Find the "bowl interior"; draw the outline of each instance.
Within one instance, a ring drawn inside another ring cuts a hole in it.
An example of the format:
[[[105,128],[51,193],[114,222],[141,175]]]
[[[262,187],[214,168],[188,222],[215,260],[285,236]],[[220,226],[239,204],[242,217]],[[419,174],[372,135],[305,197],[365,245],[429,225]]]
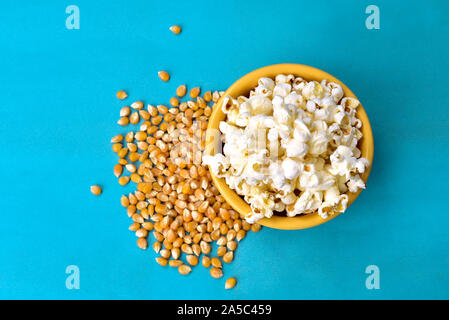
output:
[[[226,91],[224,96],[229,95],[235,98],[242,95],[247,96],[252,88],[257,86],[258,79],[262,77],[268,77],[273,78],[279,74],[292,74],[303,78],[309,81],[313,80],[320,81],[324,79],[340,84],[344,91],[345,96],[350,97],[357,98],[349,88],[336,78],[329,74],[321,70],[309,66],[297,64],[277,64],[258,69],[244,76],[238,80]],[[326,219],[322,218],[316,213],[306,215],[293,217],[272,216],[271,218],[263,218],[257,222],[264,226],[279,229],[302,229],[312,227],[323,223],[335,218],[338,214],[331,215]],[[359,143],[359,147],[361,151],[361,156],[369,160],[370,165],[361,177],[366,182],[370,172],[372,164],[374,147],[371,127],[366,113],[363,107],[360,105],[357,111],[357,116],[362,122],[362,127],[361,129],[363,136]],[[211,171],[212,181],[228,203],[243,217],[251,212],[251,208],[236,192],[229,188],[224,179],[216,177]],[[220,121],[225,120],[226,116],[221,109],[221,105],[222,99],[220,99],[213,111],[209,120],[208,129],[213,129],[218,130]],[[214,130],[207,130],[206,137],[206,154],[213,155],[218,148],[219,141],[210,133]],[[355,193],[348,193],[348,207],[357,197],[361,190]]]

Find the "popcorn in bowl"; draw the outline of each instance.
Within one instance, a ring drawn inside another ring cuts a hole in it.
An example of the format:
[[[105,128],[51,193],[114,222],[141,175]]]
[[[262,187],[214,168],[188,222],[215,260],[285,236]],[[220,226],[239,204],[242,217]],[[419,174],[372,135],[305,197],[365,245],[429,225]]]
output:
[[[355,192],[366,186],[360,176],[369,165],[368,159],[361,158],[361,153],[357,146],[362,134],[360,130],[362,123],[355,115],[360,101],[345,96],[340,84],[325,81],[306,81],[300,77],[278,74],[274,80],[266,77],[259,79],[257,87],[250,91],[249,97],[241,96],[236,99],[229,96],[223,97],[222,110],[226,115],[225,121],[220,122],[219,128],[224,142],[222,153],[203,156],[203,163],[209,166],[213,174],[224,179],[229,187],[234,190],[251,206],[252,212],[245,217],[250,224],[264,217],[270,218],[275,212],[285,212],[288,217],[317,212],[322,218],[345,211],[348,203],[348,192]]]

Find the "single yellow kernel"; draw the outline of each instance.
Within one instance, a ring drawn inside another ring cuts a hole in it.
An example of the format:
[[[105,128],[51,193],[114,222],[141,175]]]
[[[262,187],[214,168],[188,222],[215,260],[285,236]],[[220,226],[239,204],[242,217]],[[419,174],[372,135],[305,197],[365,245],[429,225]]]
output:
[[[117,163],[114,167],[113,172],[114,170],[114,174],[117,178],[118,177],[122,174],[123,170],[123,169],[122,165],[118,164]]]
[[[136,124],[140,121],[140,117],[138,112],[133,112],[129,118],[129,122],[132,124]]]
[[[210,273],[212,277],[217,279],[222,277],[223,276],[223,272],[220,268],[214,267],[210,269]]]
[[[112,150],[116,153],[117,153],[122,149],[123,145],[120,143],[115,143],[114,145],[113,143]]]
[[[251,227],[251,231],[256,232],[260,231],[261,227],[261,225],[257,223],[254,223]]]
[[[179,97],[184,97],[185,95],[187,90],[186,85],[180,85],[176,90],[176,95]]]
[[[142,109],[143,107],[143,102],[141,101],[137,101],[131,104],[131,108],[138,110]]]
[[[128,149],[126,148],[122,148],[117,152],[119,153],[117,153],[120,158],[124,158],[127,154],[128,153]]]
[[[123,107],[120,111],[120,115],[121,117],[128,116],[131,112],[131,111],[130,107],[127,106]]]
[[[136,222],[135,222],[131,224],[129,228],[130,231],[136,231],[140,229],[140,224]]]
[[[233,251],[229,251],[223,256],[223,260],[226,264],[227,263],[233,262],[232,261],[234,257]]]
[[[194,255],[187,255],[186,258],[187,262],[191,265],[194,266],[198,264],[198,258]]]
[[[138,238],[137,243],[138,247],[144,250],[147,249],[147,245],[148,245],[146,238],[142,237],[140,238]]]
[[[186,265],[182,264],[184,265],[179,266],[178,270],[180,274],[185,275],[189,274],[191,271],[192,270],[190,266]]]
[[[132,132],[128,132],[125,137],[125,141],[130,143],[133,142],[134,136],[134,132],[130,131]]]
[[[145,229],[139,228],[135,233],[137,237],[141,238],[143,237],[147,237],[148,235],[148,231]]]
[[[163,81],[165,82],[169,80],[170,79],[170,75],[165,71],[159,71],[158,74],[159,78]]]
[[[162,266],[166,266],[168,262],[167,259],[159,257],[157,257],[156,260],[156,262]]]
[[[162,114],[166,114],[168,111],[168,107],[164,105],[157,105],[157,110]]]
[[[147,133],[142,131],[140,131],[135,134],[135,139],[138,141],[144,141],[147,137]]]
[[[93,185],[92,187],[91,185],[91,190],[92,194],[96,195],[100,195],[102,193],[102,189],[97,185]]]
[[[150,113],[148,111],[144,110],[139,110],[139,114],[141,118],[145,120],[149,120],[150,118]]]
[[[129,118],[126,116],[122,117],[116,122],[120,125],[123,126],[125,126],[129,124]]]
[[[228,278],[225,283],[225,289],[231,289],[235,286],[237,282],[235,278],[231,277],[232,278]]]
[[[123,186],[129,183],[130,178],[127,176],[123,176],[118,179],[119,184]]]
[[[161,116],[155,116],[157,117],[153,117],[151,120],[151,123],[156,126],[160,124],[163,119],[163,117]]]
[[[121,100],[126,99],[128,96],[126,92],[122,90],[119,90],[116,95],[117,95],[117,98]]]
[[[217,267],[215,268],[220,268],[222,267],[222,263],[220,259],[216,257],[212,257],[214,258],[211,258],[211,262],[212,266]]]
[[[178,267],[182,265],[183,264],[182,260],[169,260],[169,265],[172,267]]]
[[[172,97],[170,100],[170,104],[175,107],[179,106],[179,101],[176,97]]]
[[[129,159],[130,161],[135,162],[139,160],[140,154],[136,152],[132,152],[131,154],[130,152]]]
[[[120,142],[123,140],[123,136],[120,134],[116,136],[111,139],[111,143],[115,143]]]
[[[212,95],[211,91],[208,91],[203,94],[204,99],[206,102],[210,102],[212,99]]]
[[[134,174],[131,174],[130,178],[132,182],[137,183],[141,183],[142,181],[142,177],[138,174],[136,173],[132,173]]]
[[[203,256],[202,259],[202,265],[207,268],[209,268],[211,266],[211,262],[209,257],[207,256]]]
[[[127,195],[123,195],[121,198],[121,203],[123,207],[128,207],[130,204],[128,197],[125,196]]]
[[[179,34],[181,31],[181,27],[177,25],[173,25],[175,26],[172,26],[169,28],[171,32],[172,31],[175,34]]]
[[[162,247],[161,243],[157,241],[155,243],[154,241],[153,248],[156,253],[159,253]]]
[[[190,92],[190,97],[193,98],[197,98],[199,96],[200,92],[200,87],[195,87],[191,89]]]

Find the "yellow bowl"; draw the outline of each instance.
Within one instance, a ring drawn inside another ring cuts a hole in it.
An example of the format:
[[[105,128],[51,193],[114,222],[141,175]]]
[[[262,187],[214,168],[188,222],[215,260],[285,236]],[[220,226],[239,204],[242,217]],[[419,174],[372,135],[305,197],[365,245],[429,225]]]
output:
[[[297,64],[278,64],[264,67],[251,72],[238,80],[225,92],[224,96],[228,95],[236,98],[242,95],[247,96],[252,88],[257,87],[258,79],[262,77],[268,77],[273,78],[279,74],[292,74],[303,78],[309,81],[313,80],[320,81],[325,79],[331,82],[337,83],[341,85],[344,91],[345,96],[356,98],[352,91],[339,80],[333,76],[321,70],[309,66]],[[283,217],[274,215],[270,218],[264,218],[258,221],[261,225],[268,227],[287,230],[302,229],[308,228],[322,224],[336,217],[338,214],[331,215],[326,219],[322,218],[316,213],[294,217]],[[362,122],[362,130],[363,137],[359,142],[359,146],[362,156],[370,161],[370,165],[361,177],[366,182],[370,172],[372,164],[374,148],[372,132],[368,117],[362,106],[358,106],[357,116]],[[218,178],[211,173],[212,178],[215,185],[228,203],[243,217],[251,212],[251,208],[237,193],[230,189],[223,178]],[[219,141],[214,141],[213,134],[214,130],[218,130],[220,121],[224,121],[226,117],[221,108],[222,99],[220,99],[213,111],[209,120],[208,129],[206,135],[206,154],[213,155],[218,148]],[[348,193],[349,200],[348,207],[357,197],[361,190],[355,193]]]

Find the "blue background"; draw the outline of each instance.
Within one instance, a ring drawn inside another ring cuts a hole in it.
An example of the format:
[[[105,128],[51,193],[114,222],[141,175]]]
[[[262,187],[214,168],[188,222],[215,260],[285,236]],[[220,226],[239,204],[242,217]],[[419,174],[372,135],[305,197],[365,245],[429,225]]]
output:
[[[0,151],[0,298],[82,299],[362,299],[449,298],[449,214],[448,210],[449,104],[448,86],[449,62],[449,1],[324,1],[118,1],[3,1],[0,13],[0,135],[2,139]],[[362,102],[370,118],[375,138],[375,157],[368,187],[346,213],[328,223],[308,230],[282,231],[265,228],[257,234],[252,233],[240,243],[235,261],[225,267],[225,275],[238,277],[238,287],[229,291],[224,290],[224,279],[214,280],[203,267],[196,267],[189,276],[183,277],[174,269],[156,265],[153,250],[143,251],[137,248],[135,235],[127,230],[130,221],[120,204],[120,196],[131,191],[133,186],[120,187],[111,172],[116,160],[108,139],[124,130],[116,124],[120,107],[138,99],[155,104],[166,103],[178,85],[200,86],[205,90],[225,89],[241,76],[259,67],[280,62],[291,62],[311,65],[331,73],[348,85]],[[370,3],[380,7],[380,31],[365,28],[366,8]],[[380,290],[367,290],[365,268],[372,263],[380,268]],[[67,265],[77,265],[80,269],[80,290],[68,290],[65,286]],[[81,29],[67,30],[65,7],[72,4],[79,6]],[[172,77],[168,83],[161,82],[156,75],[161,68],[169,71]],[[99,183],[103,186],[103,194],[97,198],[90,193],[89,186]],[[126,89],[131,96],[124,103],[115,98],[117,89]],[[167,28],[179,23],[184,31],[176,37]]]

